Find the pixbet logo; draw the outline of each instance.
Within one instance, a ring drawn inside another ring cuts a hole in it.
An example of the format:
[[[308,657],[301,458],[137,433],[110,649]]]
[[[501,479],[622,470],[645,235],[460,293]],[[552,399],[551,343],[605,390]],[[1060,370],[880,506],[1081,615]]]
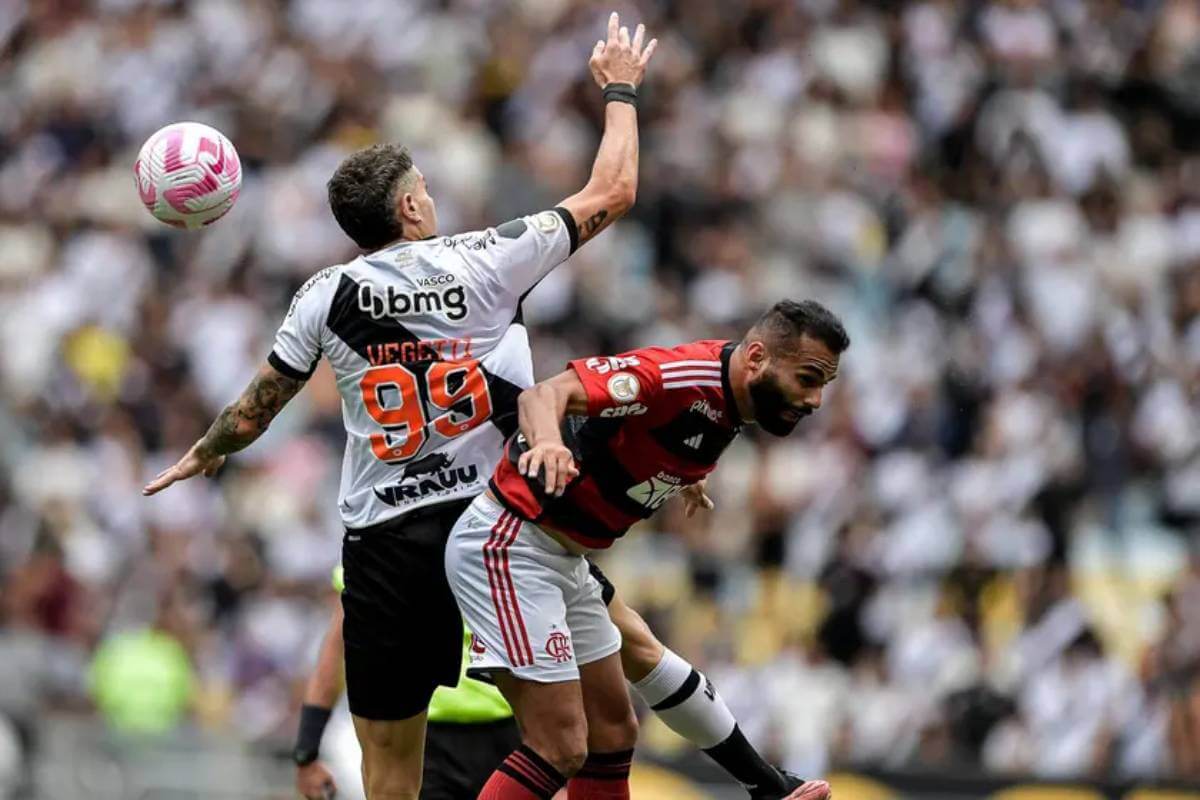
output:
[[[404,292],[393,286],[387,286],[384,296],[378,295],[368,283],[359,287],[358,302],[359,309],[375,319],[403,317],[443,313],[448,320],[457,322],[466,318],[469,313],[463,288],[459,286],[444,288],[431,288],[424,291]]]
[[[721,410],[712,408],[707,400],[702,399],[694,402],[691,407],[690,411],[702,414],[711,421],[715,422],[719,422],[723,414]]]

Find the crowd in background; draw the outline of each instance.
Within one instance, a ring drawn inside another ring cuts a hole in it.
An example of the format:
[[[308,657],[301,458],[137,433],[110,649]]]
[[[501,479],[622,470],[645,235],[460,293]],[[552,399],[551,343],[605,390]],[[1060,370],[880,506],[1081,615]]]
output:
[[[710,485],[717,509],[689,520],[673,505],[621,542],[602,563],[666,642],[709,672],[757,744],[803,775],[845,763],[1075,776],[1200,776],[1200,5],[1191,0],[920,0],[640,0],[615,4],[630,25],[643,20],[661,43],[641,95],[641,179],[636,209],[543,282],[524,307],[541,378],[571,357],[699,338],[735,337],[762,308],[780,297],[817,298],[843,316],[854,342],[820,411],[786,441],[749,431],[726,454]],[[345,154],[380,139],[407,143],[427,178],[445,233],[476,228],[549,207],[586,181],[603,106],[585,65],[610,5],[582,0],[11,0],[0,5],[0,776],[18,769],[45,713],[96,714],[117,729],[148,734],[191,725],[265,742],[290,738],[302,680],[328,617],[330,573],[342,540],[334,504],[342,441],[339,400],[324,366],[259,443],[231,459],[216,481],[193,480],[146,501],[138,488],[188,447],[263,361],[292,293],[313,271],[356,254],[326,207],[325,182]],[[205,232],[174,232],[144,212],[130,170],[140,143],[161,125],[186,118],[217,126],[240,150],[246,182],[235,210]],[[679,746],[648,721],[644,749]]]

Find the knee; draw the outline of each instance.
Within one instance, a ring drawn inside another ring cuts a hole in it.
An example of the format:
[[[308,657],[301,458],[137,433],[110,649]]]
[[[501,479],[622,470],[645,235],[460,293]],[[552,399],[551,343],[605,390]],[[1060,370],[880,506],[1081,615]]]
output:
[[[534,728],[527,729],[524,733],[524,739],[526,744],[545,759],[560,773],[565,777],[570,777],[579,771],[587,757],[588,741],[588,723],[582,714],[563,714],[554,719],[543,720]]]

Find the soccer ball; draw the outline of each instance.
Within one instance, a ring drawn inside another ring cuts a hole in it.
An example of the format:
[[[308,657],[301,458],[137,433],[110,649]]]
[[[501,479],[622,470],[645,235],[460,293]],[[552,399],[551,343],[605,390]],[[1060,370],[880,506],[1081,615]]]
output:
[[[213,223],[231,209],[239,194],[242,176],[240,162],[235,148],[223,134],[209,126],[194,122],[178,122],[162,128],[149,137],[141,149],[134,167],[138,193],[147,210],[160,221],[176,227],[194,229]]]

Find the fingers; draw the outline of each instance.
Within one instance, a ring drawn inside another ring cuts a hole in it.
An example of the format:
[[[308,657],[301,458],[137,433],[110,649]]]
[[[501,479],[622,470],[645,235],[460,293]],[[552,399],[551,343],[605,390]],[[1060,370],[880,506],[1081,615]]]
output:
[[[809,781],[801,789],[800,797],[806,800],[828,800],[830,793],[830,787],[826,781]]]
[[[163,471],[142,489],[143,496],[150,496],[166,488],[181,478],[181,473],[177,464]]]
[[[619,28],[619,16],[617,12],[612,12],[608,22],[608,35],[607,42],[610,44],[615,44],[618,42]]]
[[[602,55],[605,49],[605,44],[604,40],[598,40],[596,44],[593,49],[592,56],[593,59],[598,58]]]
[[[544,461],[544,467],[545,475],[544,480],[545,490],[547,495],[556,496],[558,493],[558,481],[559,459],[553,455]]]
[[[540,449],[532,448],[522,454],[518,461],[518,468],[520,473],[527,477],[536,477],[542,461],[542,453]]]
[[[699,496],[699,506],[707,510],[711,510],[715,508],[715,505],[711,498],[702,489]]]
[[[619,42],[622,47],[629,48],[631,43],[630,40],[630,34],[628,28],[622,25],[619,30]]]
[[[644,24],[639,24],[636,29],[632,42],[632,48],[635,54],[639,53],[644,43],[645,32],[645,28]]]
[[[646,66],[657,48],[658,42],[657,38],[654,38],[647,44],[645,49],[642,53],[639,62],[642,67]]]

